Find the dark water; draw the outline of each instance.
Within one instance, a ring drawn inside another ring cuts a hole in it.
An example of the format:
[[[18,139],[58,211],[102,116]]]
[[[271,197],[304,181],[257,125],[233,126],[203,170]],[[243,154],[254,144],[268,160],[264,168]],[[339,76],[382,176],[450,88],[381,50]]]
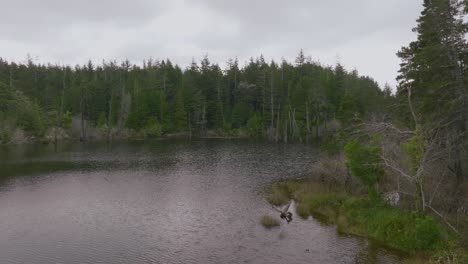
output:
[[[301,177],[310,169],[318,153],[314,148],[301,145],[281,145],[257,143],[245,141],[207,140],[203,141],[160,141],[115,143],[111,146],[104,143],[83,145],[73,144],[60,147],[56,153],[52,146],[13,146],[0,148],[0,263],[376,263],[399,263],[399,258],[386,250],[375,246],[364,239],[337,235],[335,227],[323,225],[313,219],[301,220],[296,217],[290,224],[282,223],[279,229],[267,230],[258,223],[264,213],[275,213],[262,198],[261,191],[271,183],[280,179]]]

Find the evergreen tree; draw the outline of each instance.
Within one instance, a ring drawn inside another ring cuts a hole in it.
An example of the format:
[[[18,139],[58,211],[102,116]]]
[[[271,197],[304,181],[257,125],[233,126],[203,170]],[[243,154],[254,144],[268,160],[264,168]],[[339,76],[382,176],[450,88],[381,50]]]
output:
[[[430,136],[430,131],[445,128],[449,129],[453,139],[467,142],[468,116],[468,93],[465,72],[466,51],[468,47],[465,37],[468,29],[462,18],[463,12],[463,1],[453,0],[424,0],[424,8],[418,21],[418,25],[414,30],[418,35],[418,39],[402,49],[398,54],[402,61],[399,78],[400,83],[397,94],[401,101],[407,101],[409,106],[406,121],[411,120],[411,125],[417,129],[422,129],[428,132],[426,136]],[[464,144],[458,144],[453,153],[455,159],[454,170],[460,179],[463,174],[462,162],[463,158],[462,149]]]

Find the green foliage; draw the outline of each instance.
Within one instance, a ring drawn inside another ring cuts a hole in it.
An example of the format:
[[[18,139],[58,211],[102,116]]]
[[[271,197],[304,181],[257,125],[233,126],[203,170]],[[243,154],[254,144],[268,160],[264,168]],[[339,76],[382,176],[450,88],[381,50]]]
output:
[[[285,204],[289,202],[293,197],[293,193],[297,190],[298,186],[299,186],[297,182],[291,181],[287,181],[289,182],[285,182],[275,183],[270,190],[266,193],[265,197],[268,202],[276,206],[284,205]]]
[[[409,166],[413,175],[414,175],[420,166],[427,147],[427,142],[425,138],[423,136],[420,130],[416,130],[416,134],[407,141],[409,142],[404,143],[403,146],[409,158]]]
[[[442,249],[446,247],[449,238],[447,230],[431,217],[426,215],[415,213],[405,212],[389,206],[360,199],[352,199],[345,201],[340,209],[346,221],[346,226],[343,227],[344,232],[348,228],[356,233],[365,234],[394,248],[410,253],[414,253],[418,251],[433,251]]]
[[[10,142],[12,138],[12,132],[10,127],[7,121],[5,120],[3,120],[3,115],[1,111],[0,113],[0,144],[5,144]]]
[[[270,193],[281,193],[284,197],[288,196],[295,197],[297,206],[296,211],[303,219],[312,215],[325,222],[337,224],[339,232],[368,237],[401,251],[409,253],[429,252],[434,253],[449,250],[455,243],[449,231],[432,217],[420,213],[408,212],[389,206],[382,202],[351,196],[343,193],[329,192],[321,191],[316,188],[311,189],[309,181],[295,182],[285,182],[273,185]]]
[[[431,0],[433,1],[424,1],[423,10],[417,21],[418,23],[414,30],[417,34],[417,39],[401,49],[398,54],[402,61],[398,78],[400,82],[396,96],[401,100],[407,102],[408,88],[411,89],[412,102],[421,124],[427,124],[446,123],[447,117],[457,121],[447,125],[455,129],[460,129],[468,113],[464,110],[460,112],[459,100],[466,100],[466,82],[464,83],[463,73],[466,69],[466,55],[467,45],[466,36],[468,29],[460,3],[467,5],[467,1]],[[408,111],[402,114],[406,122],[414,122],[412,115]]]
[[[352,174],[360,179],[363,184],[367,186],[370,192],[370,195],[374,195],[375,193],[374,185],[378,183],[385,173],[381,164],[381,160],[379,155],[381,151],[380,147],[378,145],[378,140],[374,139],[369,145],[363,145],[356,141],[351,141],[347,143],[345,147],[346,161],[346,166],[351,170]]]
[[[339,209],[343,200],[347,196],[343,194],[333,193],[311,193],[307,192],[302,195],[298,201],[299,202],[298,207],[301,210],[297,212],[302,218],[306,218],[310,215],[313,215],[318,218],[326,222],[329,222],[337,220]]]
[[[343,150],[344,146],[344,144],[347,140],[347,136],[346,135],[342,129],[341,128],[338,132],[331,136],[326,137],[323,144],[321,146],[321,150],[325,152],[329,155],[331,156],[339,154]]]
[[[69,111],[67,111],[63,114],[62,119],[62,127],[66,129],[71,128],[73,117],[71,112]]]
[[[315,136],[322,138],[325,126],[339,114],[342,120],[358,111],[363,118],[370,112],[381,112],[383,107],[375,107],[376,102],[380,102],[383,96],[377,83],[369,78],[360,76],[355,72],[349,72],[342,66],[326,67],[306,59],[304,54],[298,56],[299,63],[293,64],[283,61],[279,64],[273,61],[268,65],[262,56],[251,60],[241,69],[236,60],[229,62],[227,69],[222,69],[206,57],[199,63],[194,62],[190,67],[184,70],[168,60],[155,61],[150,59],[143,66],[133,65],[129,61],[94,64],[90,61],[85,65],[63,68],[51,64],[37,65],[30,61],[27,66],[0,59],[0,110],[16,120],[16,108],[27,99],[30,103],[25,106],[40,109],[39,118],[23,110],[21,125],[37,134],[51,126],[57,122],[49,122],[43,113],[56,113],[65,108],[75,114],[82,114],[88,123],[99,127],[112,126],[124,126],[137,131],[145,130],[151,118],[156,117],[163,133],[183,132],[190,130],[195,132],[224,131],[233,134],[245,130],[250,137],[264,137],[296,141],[312,138],[312,131],[322,131]],[[10,73],[15,81],[11,86],[9,80]]]
[[[44,115],[42,111],[38,105],[33,103],[30,103],[28,99],[24,98],[24,104],[20,107],[18,107],[17,112],[17,117],[16,121],[18,126],[22,128],[25,131],[39,137],[43,136],[45,132],[45,121]]]
[[[12,91],[4,84],[3,84],[0,79],[0,111],[4,113],[5,114],[12,110],[16,108],[16,99],[17,99],[13,91]]]
[[[162,133],[162,128],[160,124],[159,123],[157,118],[154,117],[150,119],[149,120],[146,125],[144,130],[147,137],[160,137]]]
[[[127,120],[126,125],[127,127],[132,129],[139,130],[143,128],[146,124],[146,118],[142,117],[137,111],[133,111],[129,116]]]
[[[245,126],[246,123],[250,116],[253,111],[252,107],[248,105],[245,103],[239,103],[234,106],[232,113],[232,119],[231,117],[232,123],[234,128],[239,128]]]
[[[45,133],[47,121],[46,116],[42,108],[36,103],[31,102],[29,98],[20,91],[15,91],[6,86],[0,80],[0,109],[5,115],[3,119],[9,119],[14,120],[14,125],[20,127],[25,131],[35,136],[42,137]]]
[[[176,95],[175,118],[175,126],[176,131],[182,131],[187,130],[187,114],[185,110],[184,101],[182,91],[178,91]]]
[[[360,114],[359,111],[358,107],[355,100],[351,95],[348,94],[344,96],[343,101],[342,101],[338,111],[337,118],[341,123],[342,125],[346,127],[356,122],[356,118],[358,118]]]
[[[296,208],[296,213],[303,219],[307,219],[311,214],[311,212],[309,206],[305,203],[300,203]]]
[[[254,138],[258,138],[262,136],[263,128],[263,121],[261,117],[255,114],[255,115],[250,118],[247,122],[247,130],[250,137]]]
[[[105,112],[101,112],[97,121],[97,127],[100,128],[106,128],[107,126],[107,119],[106,114]]]

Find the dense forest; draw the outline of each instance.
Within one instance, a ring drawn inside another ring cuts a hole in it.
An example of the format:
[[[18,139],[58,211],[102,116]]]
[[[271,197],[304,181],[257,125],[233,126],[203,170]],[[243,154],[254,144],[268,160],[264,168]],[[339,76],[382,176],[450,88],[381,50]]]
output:
[[[16,126],[41,139],[51,127],[70,128],[72,119],[80,120],[80,138],[83,142],[93,135],[87,133],[90,128],[97,128],[110,139],[129,132],[146,137],[153,137],[180,132],[202,136],[211,130],[218,135],[240,135],[265,138],[277,141],[307,141],[321,136],[337,120],[346,123],[366,116],[370,113],[384,112],[390,101],[391,92],[388,86],[384,93],[373,79],[359,75],[356,70],[348,72],[340,63],[333,67],[320,65],[304,55],[302,50],[293,64],[284,61],[267,63],[262,56],[247,62],[244,67],[240,67],[237,60],[229,60],[227,69],[223,70],[206,57],[199,63],[194,62],[186,69],[173,65],[169,59],[158,61],[150,58],[138,66],[127,61],[121,63],[104,61],[97,66],[90,61],[87,65],[71,67],[35,64],[29,57],[27,64],[19,64],[0,59],[0,85],[1,99],[0,118],[3,142],[8,142]]]

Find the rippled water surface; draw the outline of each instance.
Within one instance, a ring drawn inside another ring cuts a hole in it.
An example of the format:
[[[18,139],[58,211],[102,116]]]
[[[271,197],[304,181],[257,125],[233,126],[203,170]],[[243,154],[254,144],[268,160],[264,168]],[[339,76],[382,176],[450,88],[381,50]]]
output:
[[[399,263],[399,258],[386,250],[375,246],[364,239],[337,235],[335,227],[323,225],[313,219],[301,220],[296,217],[290,224],[283,223],[279,228],[267,230],[258,223],[262,214],[274,212],[261,196],[262,190],[276,180],[303,177],[313,164],[319,151],[309,146],[258,143],[246,141],[208,140],[189,141],[165,141],[128,142],[108,144],[103,143],[71,144],[61,146],[56,150],[51,146],[12,146],[0,148],[0,263],[377,263]]]

